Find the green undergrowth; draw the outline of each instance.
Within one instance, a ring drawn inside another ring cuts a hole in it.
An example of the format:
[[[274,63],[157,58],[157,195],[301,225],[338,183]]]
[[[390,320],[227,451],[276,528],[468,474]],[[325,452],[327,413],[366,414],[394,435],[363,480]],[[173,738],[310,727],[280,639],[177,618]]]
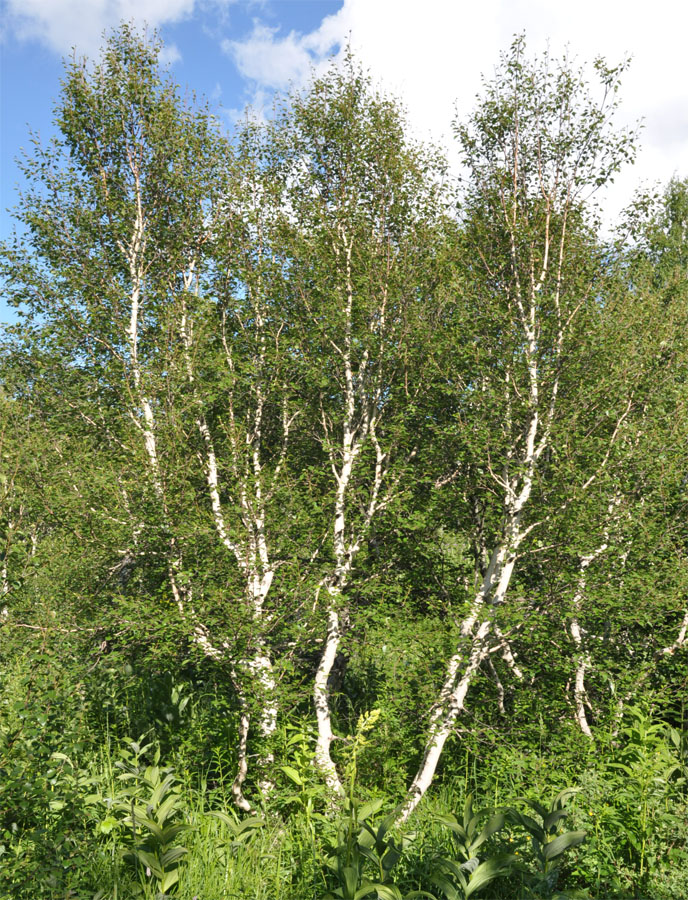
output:
[[[75,759],[56,751],[48,757],[25,759],[22,774],[16,761],[3,785],[3,819],[0,896],[4,898],[82,898],[90,900],[175,897],[187,900],[239,898],[300,900],[378,898],[385,900],[422,896],[462,900],[472,896],[509,900],[574,897],[670,900],[688,893],[687,806],[680,772],[661,767],[672,759],[671,740],[660,749],[633,746],[634,734],[612,759],[627,759],[584,770],[576,789],[542,796],[514,796],[508,789],[480,798],[465,795],[459,782],[447,783],[429,797],[406,828],[395,829],[393,799],[381,796],[361,801],[351,795],[336,815],[317,803],[286,804],[287,813],[238,817],[222,789],[165,765],[153,743],[121,741]],[[45,799],[18,822],[10,804],[32,776],[34,793],[45,791]]]
[[[400,793],[391,794],[371,775],[382,734],[380,710],[360,717],[354,736],[338,752],[349,795],[333,810],[313,769],[314,730],[298,719],[280,726],[274,794],[251,815],[237,814],[230,795],[235,766],[230,742],[209,727],[209,713],[184,700],[190,693],[178,685],[169,685],[166,714],[155,717],[144,734],[124,733],[124,725],[138,724],[132,713],[115,728],[96,729],[83,696],[83,685],[53,661],[34,657],[29,665],[7,666],[0,690],[0,896],[4,900],[150,900],[168,897],[184,900],[358,900],[368,897],[390,900],[425,896],[445,900],[537,900],[585,897],[601,900],[671,900],[688,895],[688,761],[686,736],[646,710],[628,708],[615,734],[599,735],[594,744],[542,742],[534,751],[503,743],[481,751],[466,739],[449,747],[443,772],[404,829],[393,826]]]

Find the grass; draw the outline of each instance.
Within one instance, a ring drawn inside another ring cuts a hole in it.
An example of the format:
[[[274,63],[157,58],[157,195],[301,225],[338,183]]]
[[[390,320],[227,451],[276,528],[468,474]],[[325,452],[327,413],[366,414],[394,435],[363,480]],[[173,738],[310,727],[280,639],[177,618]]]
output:
[[[582,744],[556,746],[542,741],[535,752],[495,743],[481,757],[465,743],[446,756],[444,771],[401,836],[390,831],[377,847],[362,845],[337,868],[343,833],[358,839],[361,823],[352,828],[328,813],[322,789],[312,767],[312,733],[293,724],[286,728],[275,797],[259,821],[239,819],[232,805],[230,788],[235,764],[225,739],[212,741],[205,724],[201,743],[192,713],[177,732],[137,741],[93,728],[81,713],[78,694],[67,685],[29,691],[24,674],[6,671],[0,697],[0,900],[152,900],[160,895],[161,880],[146,872],[145,854],[175,851],[165,865],[165,876],[176,870],[179,879],[167,892],[180,900],[324,900],[328,893],[345,897],[341,871],[354,859],[358,873],[396,885],[401,896],[422,888],[442,897],[442,889],[432,882],[442,860],[464,864],[442,816],[462,820],[466,796],[473,794],[476,807],[514,808],[523,815],[532,813],[528,800],[548,807],[562,788],[577,787],[568,802],[568,817],[557,826],[563,831],[586,831],[586,840],[557,859],[556,884],[547,882],[548,869],[538,859],[533,840],[514,814],[477,851],[481,861],[510,854],[516,864],[473,895],[479,900],[532,900],[565,889],[599,900],[673,900],[688,895],[688,758],[685,736],[639,710],[629,710],[617,736],[600,737],[594,750]],[[384,751],[374,727],[358,745],[351,788],[362,801],[380,799],[382,808],[369,818],[375,832],[400,798],[387,796],[372,776]],[[378,864],[390,837],[403,852],[388,869]],[[450,865],[441,864],[460,900],[465,887]],[[145,818],[170,830],[156,843],[156,829],[145,825]],[[196,751],[201,744],[214,748],[211,754]],[[156,797],[156,785],[168,784]]]

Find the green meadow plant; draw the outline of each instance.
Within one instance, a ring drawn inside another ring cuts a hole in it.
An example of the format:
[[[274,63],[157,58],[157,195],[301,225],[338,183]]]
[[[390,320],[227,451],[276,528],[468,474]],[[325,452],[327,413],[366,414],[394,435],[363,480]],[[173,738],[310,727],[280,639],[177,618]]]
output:
[[[281,809],[298,809],[305,817],[308,829],[312,832],[314,820],[322,819],[322,811],[327,798],[327,791],[321,780],[317,778],[314,766],[314,753],[317,736],[314,727],[304,722],[297,724],[287,724],[285,728],[284,755],[289,762],[279,768],[286,778],[288,787],[277,799]]]
[[[360,757],[368,743],[368,736],[375,726],[380,716],[380,710],[373,710],[360,716],[348,751],[344,769],[347,792],[336,828],[336,838],[329,850],[326,863],[335,876],[337,884],[326,896],[325,900],[359,900],[365,897],[376,897],[380,900],[408,900],[415,897],[433,897],[425,892],[416,890],[404,895],[392,877],[392,872],[399,862],[404,852],[413,842],[415,834],[398,835],[393,834],[396,812],[391,813],[376,822],[375,817],[383,807],[384,800],[379,798],[364,802],[355,798]]]
[[[393,831],[396,813],[389,814],[376,821],[375,816],[381,809],[384,800],[377,799],[363,803],[347,796],[337,830],[337,842],[331,849],[326,863],[336,877],[337,885],[325,896],[325,900],[360,900],[365,897],[376,897],[380,900],[409,900],[421,897],[433,898],[432,894],[422,890],[414,890],[403,894],[401,887],[392,877],[392,873],[406,851],[414,844],[415,834],[394,835]]]
[[[515,858],[513,854],[499,853],[481,858],[478,852],[492,836],[498,833],[505,826],[505,814],[486,809],[475,811],[473,805],[473,794],[468,794],[461,819],[451,814],[438,816],[438,820],[451,834],[452,855],[436,854],[432,857],[429,878],[432,884],[441,891],[448,900],[466,900],[485,887],[497,878],[508,873]],[[481,825],[486,816],[490,817]]]
[[[256,831],[265,825],[265,821],[258,817],[252,816],[240,821],[235,813],[218,810],[210,810],[207,815],[218,819],[226,828],[228,835],[216,842],[216,853],[224,861],[236,858],[239,852],[244,849],[255,835]]]
[[[128,741],[115,765],[121,772],[116,779],[117,790],[111,797],[101,798],[109,812],[100,825],[101,832],[108,833],[114,830],[122,848],[124,859],[133,864],[138,872],[143,892],[151,884],[157,897],[164,896],[179,882],[181,860],[188,854],[188,848],[179,842],[178,838],[193,827],[182,819],[187,809],[176,778],[170,767],[160,767],[160,748],[138,741]],[[152,763],[147,765],[144,758],[152,750]]]
[[[615,784],[615,804],[624,811],[620,824],[628,855],[637,866],[639,886],[646,889],[649,875],[662,863],[657,857],[655,837],[662,831],[671,831],[678,823],[667,801],[671,792],[670,782],[680,776],[680,762],[670,743],[670,733],[664,723],[655,721],[641,710],[634,708],[628,711],[627,720],[618,735],[620,745],[606,766]]]
[[[548,808],[533,800],[525,801],[536,815],[532,816],[515,809],[509,810],[508,815],[511,821],[523,828],[529,834],[535,868],[535,873],[526,873],[526,881],[534,897],[558,900],[587,896],[581,892],[561,890],[557,887],[560,876],[564,854],[584,841],[587,835],[587,831],[562,831],[562,826],[569,813],[566,807],[567,799],[577,792],[577,789],[568,788],[558,793]]]
[[[589,840],[579,876],[592,884],[598,893],[614,890],[619,897],[631,894],[656,897],[677,895],[677,888],[662,888],[688,872],[688,807],[684,793],[685,770],[682,763],[682,738],[680,733],[637,707],[629,707],[616,734],[600,734],[598,759],[587,766],[580,779],[581,794],[585,799],[585,809],[578,817],[590,823]],[[678,895],[687,891],[688,875],[681,880]]]

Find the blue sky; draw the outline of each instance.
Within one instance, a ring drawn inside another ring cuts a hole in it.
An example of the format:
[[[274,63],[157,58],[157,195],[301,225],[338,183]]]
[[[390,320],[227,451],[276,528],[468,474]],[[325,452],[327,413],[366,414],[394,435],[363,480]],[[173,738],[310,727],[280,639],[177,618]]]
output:
[[[71,55],[70,37],[77,41],[76,49],[80,55],[97,56],[101,27],[107,29],[118,20],[112,15],[102,14],[97,24],[80,31],[76,21],[71,35],[63,37],[52,17],[42,23],[37,11],[43,8],[52,12],[62,5],[67,12],[77,8],[79,3],[57,0],[33,3],[36,13],[33,18],[12,13],[14,9],[31,7],[31,3],[15,4],[6,0],[2,4],[4,16],[10,17],[3,36],[1,64],[2,83],[1,128],[1,235],[5,238],[12,223],[5,209],[16,202],[16,183],[22,179],[14,160],[27,145],[30,129],[47,137],[52,131],[52,110],[59,93],[59,83],[63,70],[63,57]],[[186,4],[193,13],[182,15],[178,21],[156,21],[154,14],[149,18],[161,32],[166,45],[166,54],[178,82],[204,96],[223,111],[228,122],[257,97],[253,79],[242,76],[230,42],[246,40],[253,34],[258,23],[271,35],[293,31],[307,33],[317,28],[324,17],[340,8],[342,0],[280,0],[274,3],[220,3]],[[140,8],[161,6],[141,0]],[[127,12],[124,4],[109,3],[102,6],[120,6]],[[143,16],[137,14],[138,23],[145,21]],[[99,0],[87,0],[97,6]]]
[[[635,167],[624,175],[604,199],[610,219],[626,203],[640,183],[664,183],[673,175],[688,176],[688,86],[685,39],[688,29],[688,4],[665,0],[579,0],[575,6],[541,0],[361,0],[1,0],[0,238],[6,238],[13,224],[4,208],[14,206],[20,174],[13,160],[28,143],[29,126],[46,138],[51,132],[52,107],[58,96],[63,57],[74,47],[80,55],[97,56],[103,32],[125,20],[158,28],[165,42],[167,59],[178,82],[209,98],[229,126],[247,104],[268,105],[273,91],[307,81],[311,67],[322,68],[347,40],[376,78],[405,101],[411,123],[419,136],[450,144],[451,118],[468,112],[480,87],[481,73],[489,77],[501,51],[507,48],[514,33],[525,30],[529,48],[540,53],[547,45],[555,55],[567,50],[582,63],[602,54],[612,63],[631,53],[634,59],[623,89],[622,121],[628,125],[643,119],[642,151]],[[0,297],[0,322],[14,317]]]

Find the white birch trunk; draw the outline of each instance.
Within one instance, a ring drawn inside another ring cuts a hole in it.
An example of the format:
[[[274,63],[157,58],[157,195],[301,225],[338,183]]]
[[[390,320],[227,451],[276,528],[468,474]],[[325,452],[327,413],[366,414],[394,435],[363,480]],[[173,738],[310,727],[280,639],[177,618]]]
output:
[[[467,692],[480,665],[489,653],[488,637],[491,625],[490,620],[485,618],[480,624],[471,642],[471,647],[460,678],[455,680],[462,658],[458,656],[453,657],[449,667],[448,677],[440,694],[440,698],[431,713],[429,731],[420,765],[398,814],[397,823],[401,824],[407,821],[430,786],[447,739],[450,735],[457,717],[464,708]]]
[[[328,683],[330,674],[335,661],[340,639],[339,617],[334,602],[330,602],[328,610],[327,631],[323,652],[316,673],[314,687],[314,701],[318,733],[314,759],[316,766],[322,775],[329,790],[334,794],[343,794],[343,787],[331,755],[330,749],[334,736],[331,722]]]
[[[331,754],[331,746],[334,738],[331,720],[328,681],[336,657],[341,636],[340,619],[338,607],[363,536],[378,508],[379,492],[385,473],[383,466],[385,459],[375,435],[375,414],[372,410],[374,399],[365,395],[364,384],[372,390],[375,399],[378,395],[367,371],[368,356],[365,352],[358,369],[358,390],[355,383],[352,350],[353,307],[354,297],[351,263],[353,245],[340,228],[339,235],[343,247],[334,246],[338,257],[342,250],[345,265],[346,315],[344,346],[341,352],[345,389],[345,403],[342,421],[341,462],[333,447],[328,454],[336,485],[334,516],[332,530],[335,564],[333,573],[322,581],[318,594],[325,587],[327,607],[327,629],[321,658],[315,674],[313,696],[318,732],[314,762],[330,791],[335,794],[343,794],[343,787]],[[376,450],[376,468],[366,518],[359,532],[347,535],[347,501],[354,467],[364,442],[372,437]],[[324,435],[328,434],[327,420],[323,410],[323,423]],[[384,302],[381,313],[384,328]]]
[[[240,713],[237,752],[237,772],[232,787],[232,793],[235,805],[245,812],[254,813],[253,808],[244,793],[243,787],[248,773],[248,740],[250,725],[250,720],[246,698],[239,681],[234,670],[232,670],[235,689],[240,706]]]
[[[331,720],[328,683],[338,650],[341,636],[338,606],[345,586],[353,559],[352,548],[347,547],[345,532],[346,493],[349,485],[355,458],[357,454],[351,431],[347,428],[344,434],[344,461],[340,472],[335,474],[338,480],[334,514],[333,541],[336,565],[335,572],[325,584],[327,608],[327,628],[322,655],[315,674],[313,694],[318,732],[314,761],[329,790],[339,795],[344,791],[331,755],[331,745],[334,738]]]
[[[131,282],[130,315],[126,336],[129,353],[129,367],[134,405],[130,412],[130,418],[141,433],[148,462],[152,485],[159,502],[165,521],[168,517],[155,433],[155,420],[152,404],[145,390],[138,352],[139,321],[144,277],[144,257],[146,245],[145,225],[138,172],[132,162],[136,196],[136,211],[129,245],[119,244],[128,264]],[[182,615],[184,611],[183,591],[178,578],[178,572],[181,567],[173,537],[168,548],[167,564],[168,580],[176,603]]]
[[[0,620],[8,618],[9,610],[4,600],[9,594],[11,589],[9,579],[7,562],[9,553],[9,548],[11,545],[11,535],[14,528],[14,523],[10,520],[7,527],[7,538],[4,550],[2,564],[0,567]]]
[[[518,287],[517,303],[528,349],[526,353],[529,385],[530,417],[525,436],[525,447],[519,475],[511,476],[508,466],[513,465],[513,452],[507,455],[504,476],[496,479],[504,490],[504,506],[505,522],[502,541],[493,550],[481,587],[475,597],[469,613],[460,624],[460,646],[448,662],[446,677],[430,716],[430,724],[420,765],[400,808],[397,821],[401,823],[407,821],[431,784],[444,746],[461,711],[465,708],[466,696],[482,662],[491,652],[488,637],[493,627],[492,617],[484,606],[498,607],[505,601],[515,566],[519,547],[531,529],[521,529],[521,519],[531,495],[537,463],[547,444],[554,413],[554,401],[550,404],[544,427],[540,436],[539,379],[535,333],[535,292],[531,297],[530,310],[524,310]],[[519,675],[511,650],[500,632],[498,645],[510,666],[514,666]],[[551,388],[555,397],[557,380]],[[510,387],[507,375],[507,393]]]
[[[622,697],[618,701],[614,717],[614,727],[611,733],[616,736],[620,726],[625,706],[644,683],[652,674],[652,668],[648,667],[639,674],[637,674],[633,689],[629,691]],[[684,646],[688,640],[688,609],[686,609],[680,625],[676,640],[655,652],[653,658],[654,662],[658,662],[664,655],[672,655]]]
[[[242,660],[231,659],[242,713],[240,723],[239,770],[235,784],[237,803],[242,809],[248,808],[241,789],[248,772],[247,745],[250,727],[248,705],[243,689],[239,689],[236,671],[240,670],[253,686],[260,710],[257,721],[258,733],[263,744],[268,746],[277,728],[278,708],[274,668],[264,636],[265,624],[264,606],[276,572],[270,558],[265,528],[266,507],[262,483],[261,449],[264,396],[261,384],[257,385],[253,418],[244,440],[238,430],[234,414],[234,396],[230,391],[229,413],[232,426],[230,433],[234,474],[238,487],[237,503],[244,533],[236,539],[230,536],[221,499],[218,465],[213,439],[196,388],[192,364],[192,329],[184,302],[180,326],[188,381],[192,389],[197,410],[196,425],[205,450],[205,468],[208,493],[216,532],[221,543],[234,558],[245,579],[245,589],[255,629],[254,652],[250,658]],[[259,788],[265,799],[272,791],[275,783],[265,774],[274,761],[273,754],[267,749],[257,760],[260,773]],[[185,276],[185,289],[190,293],[196,268],[193,262]],[[230,371],[234,372],[234,361],[231,350],[223,335],[225,354]],[[284,456],[290,424],[285,411],[283,422]],[[263,336],[257,366],[259,370],[264,362],[265,340]],[[263,326],[262,316],[258,310],[256,317],[258,328]],[[279,473],[279,463],[274,476]]]
[[[574,613],[569,625],[569,631],[576,650],[575,661],[575,673],[573,690],[574,700],[575,717],[580,729],[585,736],[592,740],[593,736],[587,717],[586,708],[589,702],[585,685],[585,675],[591,664],[590,654],[583,646],[582,633],[579,622],[579,616],[586,586],[586,573],[589,566],[607,547],[606,539],[597,550],[583,557],[580,562],[579,575],[575,594],[573,599]]]
[[[334,736],[331,722],[328,681],[337,654],[341,637],[341,626],[338,607],[349,578],[356,555],[375,515],[385,504],[388,498],[381,499],[380,491],[387,473],[386,464],[387,456],[382,450],[376,435],[376,418],[364,412],[356,435],[351,423],[354,417],[355,403],[351,365],[347,362],[347,408],[343,439],[343,452],[341,468],[337,468],[333,452],[330,458],[337,485],[333,525],[333,542],[335,565],[333,573],[320,584],[318,595],[325,586],[327,609],[327,628],[322,655],[315,674],[313,694],[318,732],[314,762],[329,789],[336,794],[343,794],[343,787],[330,752]],[[370,439],[375,447],[376,463],[368,504],[363,521],[356,533],[347,535],[347,497],[356,461],[365,439]]]
[[[671,655],[685,644],[688,637],[688,609],[686,609],[676,640],[671,644],[663,648],[661,652],[662,655]]]
[[[585,674],[591,663],[589,653],[583,649],[582,644],[581,630],[577,618],[573,618],[570,623],[570,633],[577,650],[575,662],[574,695],[575,718],[583,734],[592,741],[593,735],[587,719],[586,706],[589,702],[585,685]]]
[[[494,628],[492,617],[485,608],[487,601],[492,608],[502,604],[506,597],[516,561],[516,551],[523,537],[519,529],[519,517],[530,493],[532,482],[529,478],[511,509],[515,511],[507,530],[508,540],[494,550],[480,589],[476,595],[469,613],[462,622],[460,628],[460,646],[448,663],[446,676],[437,701],[431,712],[429,729],[421,762],[399,813],[398,822],[404,823],[413,812],[432,782],[442,751],[459,714],[465,707],[466,696],[482,662],[493,650],[488,639]],[[516,671],[517,677],[521,676],[511,650],[501,633],[497,631],[498,648]]]
[[[611,528],[618,520],[620,514],[614,512],[621,503],[621,496],[617,493],[609,501],[601,542],[598,547],[580,558],[577,586],[573,599],[574,612],[569,625],[569,631],[576,650],[575,661],[575,673],[573,685],[574,713],[576,721],[582,732],[590,741],[594,739],[585,708],[591,709],[585,683],[586,672],[591,668],[592,663],[589,651],[584,647],[583,634],[579,619],[586,591],[588,569],[608,548]]]

